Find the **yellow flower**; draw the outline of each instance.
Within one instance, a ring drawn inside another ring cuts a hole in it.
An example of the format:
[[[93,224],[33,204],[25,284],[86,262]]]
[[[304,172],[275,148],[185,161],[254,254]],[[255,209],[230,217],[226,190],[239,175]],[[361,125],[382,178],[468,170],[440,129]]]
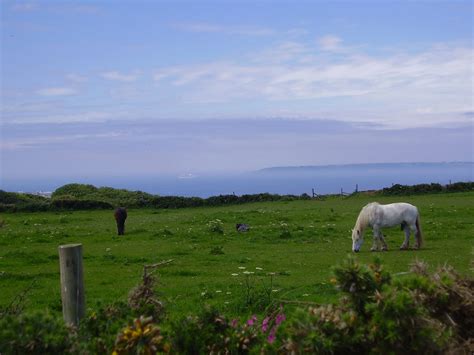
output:
[[[132,337],[136,338],[140,336],[140,332],[138,331],[133,331],[132,333]]]

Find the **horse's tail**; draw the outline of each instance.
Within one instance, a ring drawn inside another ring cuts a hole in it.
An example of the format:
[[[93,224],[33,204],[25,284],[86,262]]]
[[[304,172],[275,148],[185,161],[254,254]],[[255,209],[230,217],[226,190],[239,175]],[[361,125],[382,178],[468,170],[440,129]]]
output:
[[[418,213],[416,220],[416,230],[415,237],[419,248],[421,248],[421,247],[423,243],[423,237],[420,225],[420,218]]]

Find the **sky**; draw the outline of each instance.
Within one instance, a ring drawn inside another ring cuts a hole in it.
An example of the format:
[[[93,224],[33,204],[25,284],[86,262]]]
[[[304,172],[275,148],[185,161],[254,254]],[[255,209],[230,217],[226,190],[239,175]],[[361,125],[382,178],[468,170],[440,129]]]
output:
[[[408,162],[473,161],[474,143],[473,62],[473,1],[467,1],[184,1],[6,1],[1,1],[1,70],[0,183],[13,179],[89,176],[165,175],[242,172],[274,166],[315,165],[381,162]]]

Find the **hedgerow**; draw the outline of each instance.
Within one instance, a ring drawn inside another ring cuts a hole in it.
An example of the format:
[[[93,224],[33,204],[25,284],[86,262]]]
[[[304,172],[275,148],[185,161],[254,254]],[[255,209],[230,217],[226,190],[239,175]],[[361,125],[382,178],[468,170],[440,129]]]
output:
[[[87,185],[74,183],[65,185],[55,190],[50,199],[37,195],[7,192],[0,190],[0,212],[38,212],[36,211],[111,209],[120,206],[131,208],[148,208],[171,209],[211,206],[222,206],[258,202],[305,200],[312,199],[307,193],[300,195],[282,195],[266,193],[238,195],[222,195],[206,198],[174,196],[159,196],[139,191],[130,191],[123,189],[116,189],[109,187],[96,187],[92,185]],[[457,182],[445,186],[438,184],[421,184],[409,186],[397,184],[379,191],[383,195],[412,195],[417,194],[474,191],[474,182]]]

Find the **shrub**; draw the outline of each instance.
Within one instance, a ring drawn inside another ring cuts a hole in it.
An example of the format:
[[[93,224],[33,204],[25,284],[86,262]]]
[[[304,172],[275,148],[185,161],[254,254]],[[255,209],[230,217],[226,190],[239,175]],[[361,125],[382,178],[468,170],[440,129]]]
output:
[[[336,278],[332,280],[343,294],[338,303],[333,305],[325,305],[307,310],[298,310],[286,330],[286,339],[283,346],[288,351],[296,353],[308,352],[321,353],[386,353],[388,348],[393,354],[414,353],[438,353],[447,352],[453,349],[459,353],[467,352],[472,343],[474,311],[472,300],[474,296],[474,282],[470,279],[463,279],[449,268],[443,268],[430,276],[423,265],[417,264],[413,269],[415,273],[412,277],[392,282],[389,274],[383,271],[378,259],[368,267],[361,265],[353,258],[349,258],[343,265],[335,269]]]
[[[94,311],[91,310],[87,316],[81,320],[78,331],[78,335],[80,343],[81,353],[110,353],[115,343],[116,336],[119,331],[133,315],[127,303],[121,301],[105,306],[100,306]]]
[[[71,183],[63,186],[59,188],[54,191],[51,197],[54,198],[62,197],[66,195],[76,198],[83,198],[92,194],[96,193],[98,189],[94,186],[89,184],[89,185],[75,183]]]
[[[209,231],[213,233],[222,234],[224,234],[223,224],[221,220],[220,219],[216,219],[208,222],[207,226]]]
[[[280,238],[284,239],[288,239],[292,237],[288,224],[284,222],[280,222]]]
[[[14,316],[10,315],[0,319],[0,353],[5,354],[55,354],[68,353],[75,343],[74,334],[64,325],[64,321],[53,316],[47,312],[34,312],[36,313],[19,315]]]
[[[248,319],[242,322],[237,319],[230,320],[225,316],[221,314],[214,308],[206,306],[200,314],[196,316],[189,316],[181,319],[173,324],[171,329],[172,339],[172,351],[178,353],[194,354],[203,353],[242,354],[262,352],[266,349],[271,349],[275,352],[274,342],[277,338],[276,336],[279,329],[286,318],[282,307],[272,312],[260,321],[256,315],[253,315]]]
[[[164,342],[160,329],[157,325],[153,323],[153,317],[144,318],[143,316],[134,320],[132,324],[123,329],[118,335],[115,344],[114,350],[112,354],[116,355],[127,354],[155,354],[159,351],[161,353],[168,353],[170,349],[170,345]]]
[[[474,182],[455,182],[457,183],[449,184],[446,186],[446,190],[449,192],[456,192],[469,191],[473,191],[474,189]]]
[[[113,205],[107,202],[94,200],[65,199],[60,198],[56,198],[51,201],[51,208],[59,210],[79,210],[102,209],[113,209]]]

